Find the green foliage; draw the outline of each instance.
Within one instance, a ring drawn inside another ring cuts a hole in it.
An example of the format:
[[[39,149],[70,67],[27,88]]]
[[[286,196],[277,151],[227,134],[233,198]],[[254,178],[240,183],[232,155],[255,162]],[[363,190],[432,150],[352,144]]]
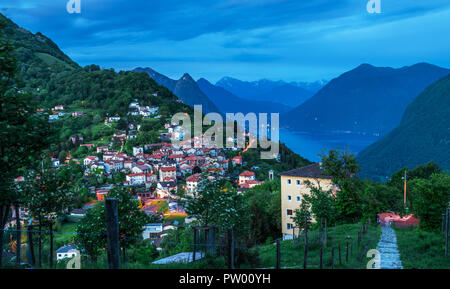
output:
[[[406,269],[450,269],[450,258],[444,255],[444,248],[445,240],[441,232],[432,232],[424,231],[419,228],[412,229],[408,228],[395,228],[398,247],[401,256],[402,266]]]
[[[361,216],[361,198],[360,183],[358,178],[356,178],[356,174],[359,168],[354,155],[346,151],[330,150],[327,155],[322,155],[322,164],[326,175],[332,176],[332,182],[341,189],[337,191],[336,208],[337,213],[340,218],[350,222],[357,221]]]
[[[218,227],[219,232],[224,232],[229,227],[233,227],[236,237],[240,234],[246,234],[248,231],[248,213],[246,204],[243,200],[243,196],[238,194],[237,193],[230,183],[223,179],[211,181],[208,179],[204,179],[198,183],[197,192],[196,197],[189,197],[186,206],[186,212],[190,215],[196,217],[202,226],[215,225]]]
[[[116,198],[118,202],[119,230],[121,248],[128,248],[142,239],[142,233],[144,229],[144,225],[150,223],[155,222],[159,219],[154,215],[149,216],[144,212],[140,210],[138,200],[133,198],[131,194],[127,190],[122,187],[114,187],[112,191],[108,194],[108,198]],[[77,235],[75,241],[80,247],[86,250],[87,254],[95,258],[106,245],[106,229],[105,206],[105,201],[99,201],[93,208],[88,210],[85,217],[81,220],[77,227]]]
[[[311,224],[312,217],[311,210],[311,205],[308,201],[304,200],[300,203],[300,207],[294,210],[294,215],[293,220],[296,226],[297,227],[301,229],[305,229],[309,227]]]
[[[304,195],[304,202],[311,204],[311,211],[316,220],[327,219],[327,224],[333,224],[336,218],[335,199],[332,193],[332,190],[324,190],[319,181],[315,184],[308,181],[304,181],[310,190],[310,195]]]
[[[411,182],[411,192],[414,197],[413,208],[420,220],[419,226],[425,230],[435,230],[441,228],[442,215],[450,204],[450,174],[433,174],[429,180],[425,179],[416,179]]]
[[[258,244],[265,243],[267,239],[275,239],[280,237],[281,233],[281,203],[280,180],[275,180],[277,181],[268,182],[245,191],[244,198],[248,206],[250,222],[249,227],[250,234],[248,244]]]

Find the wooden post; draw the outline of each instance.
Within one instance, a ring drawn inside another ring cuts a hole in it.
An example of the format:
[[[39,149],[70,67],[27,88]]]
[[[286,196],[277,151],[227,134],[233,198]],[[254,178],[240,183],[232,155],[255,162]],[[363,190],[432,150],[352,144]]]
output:
[[[281,256],[280,243],[280,239],[277,239],[276,242],[277,252],[276,269],[280,269],[281,261]]]
[[[228,229],[228,269],[234,269],[234,242],[233,229],[234,228],[230,227]]]
[[[336,233],[337,229],[336,222],[335,220],[334,232],[333,247],[336,245]]]
[[[21,231],[20,216],[20,212],[18,204],[15,204],[14,209],[15,207],[16,223],[16,266],[20,266],[21,260]],[[4,248],[0,248],[2,251],[3,249]]]
[[[28,241],[28,247],[30,259],[29,261],[32,266],[35,266],[35,258],[34,249],[33,238],[33,234],[32,229],[33,231],[33,227],[34,226],[30,225],[28,227],[27,237]]]
[[[354,242],[352,238],[351,240],[350,255],[351,256],[353,256],[353,242]]]
[[[196,260],[196,256],[197,244],[197,230],[194,226],[193,229],[193,235],[194,233],[193,238],[193,262],[197,261]]]
[[[346,263],[348,263],[349,249],[348,239],[346,242]]]
[[[445,236],[446,229],[445,231],[446,218],[446,214],[442,214],[442,222],[441,231]]]
[[[445,242],[445,256],[448,256],[448,245],[449,229],[449,225],[450,219],[449,212],[450,208],[447,208],[446,213],[446,225]]]
[[[342,245],[338,244],[338,248],[339,258],[339,264],[342,265],[341,252],[341,246]]]
[[[108,265],[109,269],[119,269],[120,267],[119,237],[118,211],[117,199],[107,198],[106,201],[106,215],[107,243],[108,261]]]
[[[331,253],[331,266],[333,270],[335,268],[334,261],[334,249],[335,249],[333,245]]]
[[[38,232],[39,230],[38,237],[38,252],[39,256],[38,261],[38,267],[42,267],[42,222],[42,218],[43,217],[39,216],[39,221]]]
[[[307,265],[308,251],[308,229],[306,225],[305,228],[305,238],[304,255],[304,261],[303,268],[306,269],[307,269]]]
[[[320,250],[320,269],[323,269],[323,247],[321,247]]]
[[[50,263],[50,268],[53,268],[53,223],[51,220],[49,225],[50,235],[50,253],[49,257]]]

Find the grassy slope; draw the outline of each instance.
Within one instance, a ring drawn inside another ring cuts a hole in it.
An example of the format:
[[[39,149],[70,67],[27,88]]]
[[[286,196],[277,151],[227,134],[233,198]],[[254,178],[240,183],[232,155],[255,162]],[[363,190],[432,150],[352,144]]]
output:
[[[397,241],[400,253],[402,264],[405,269],[417,268],[418,269],[450,269],[450,257],[444,257],[444,251],[445,241],[444,236],[440,233],[419,231],[418,229],[413,229],[395,228],[397,239]]]
[[[339,265],[338,250],[335,248],[335,268],[366,268],[366,264],[370,259],[365,256],[368,250],[375,248],[378,242],[381,231],[379,227],[371,226],[367,234],[363,236],[360,248],[357,245],[357,238],[360,227],[360,224],[350,224],[337,226],[336,239],[336,244],[341,244],[341,251],[342,265]],[[294,242],[291,240],[281,241],[281,267],[291,268],[296,269],[303,268],[304,250],[304,240],[302,235],[300,239]],[[318,231],[312,231],[308,233],[309,239],[308,268],[319,268],[320,258],[320,246],[318,240]],[[274,267],[276,263],[276,245],[270,245],[261,246],[258,248],[263,267]],[[331,248],[333,244],[334,228],[329,228],[328,237],[328,246],[323,251],[323,258],[324,268],[331,268]],[[349,240],[349,259],[346,263],[346,244],[349,235],[354,241],[353,250],[353,254],[350,255],[351,242]],[[363,253],[364,257],[360,263],[360,258]]]

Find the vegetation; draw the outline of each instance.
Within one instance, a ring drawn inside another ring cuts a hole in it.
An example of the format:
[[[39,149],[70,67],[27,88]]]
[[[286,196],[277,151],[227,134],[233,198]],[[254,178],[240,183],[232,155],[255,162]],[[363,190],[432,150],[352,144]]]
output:
[[[448,128],[450,121],[450,75],[434,83],[427,88],[410,103],[405,112],[399,126],[373,144],[369,146],[359,153],[358,160],[361,165],[361,169],[360,176],[379,181],[385,182],[390,175],[403,167],[413,168],[431,161],[433,161],[444,170],[450,170],[450,138]]]
[[[402,265],[405,269],[446,269],[450,268],[450,258],[444,256],[444,245],[445,243],[443,234],[437,231],[431,232],[427,232],[420,229],[406,228],[396,228],[395,230],[397,238],[397,243],[401,257]]]

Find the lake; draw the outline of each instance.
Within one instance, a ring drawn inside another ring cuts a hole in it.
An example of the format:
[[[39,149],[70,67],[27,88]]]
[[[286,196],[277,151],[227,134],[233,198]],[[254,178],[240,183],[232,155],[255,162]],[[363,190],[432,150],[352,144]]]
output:
[[[319,153],[326,153],[328,150],[337,148],[342,149],[347,149],[351,152],[356,154],[369,145],[379,139],[379,136],[355,134],[349,133],[316,133],[295,131],[284,129],[280,129],[280,141],[288,146],[292,150],[303,157],[315,162],[320,161]]]

